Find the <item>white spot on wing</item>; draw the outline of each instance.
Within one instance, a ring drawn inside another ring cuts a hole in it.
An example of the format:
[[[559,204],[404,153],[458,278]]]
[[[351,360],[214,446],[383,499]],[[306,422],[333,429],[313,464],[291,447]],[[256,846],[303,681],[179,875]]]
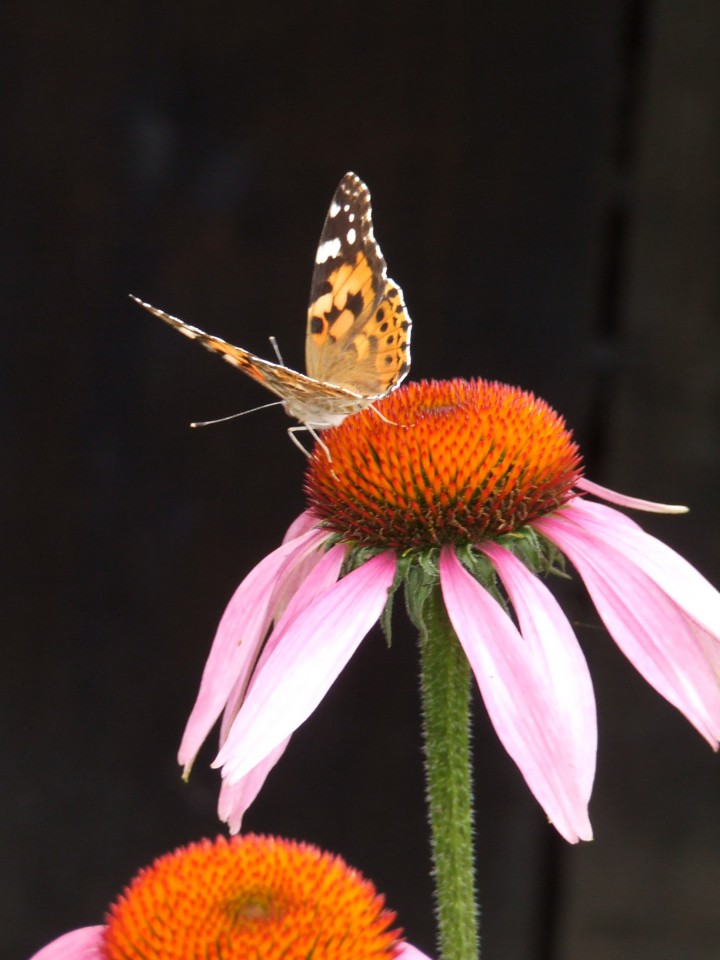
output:
[[[350,245],[354,244],[357,236],[355,228],[350,228],[347,233],[347,240]]]
[[[340,205],[333,201],[329,209],[329,214],[331,218],[335,218],[341,209]]]
[[[340,238],[336,237],[326,241],[318,247],[315,260],[316,264],[324,264],[327,260],[338,256],[341,246]]]

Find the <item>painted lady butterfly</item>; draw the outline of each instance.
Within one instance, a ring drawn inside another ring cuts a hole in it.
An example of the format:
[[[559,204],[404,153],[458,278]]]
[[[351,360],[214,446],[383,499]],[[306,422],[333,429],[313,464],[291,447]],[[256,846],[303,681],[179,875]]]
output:
[[[138,303],[185,335],[196,340],[268,388],[282,399],[285,410],[311,431],[328,428],[386,396],[399,385],[409,371],[411,325],[400,288],[387,277],[385,260],[373,234],[369,189],[353,172],[344,175],[333,197],[320,238],[312,280],[306,331],[306,376],[279,363],[270,362],[188,324],[134,297]]]

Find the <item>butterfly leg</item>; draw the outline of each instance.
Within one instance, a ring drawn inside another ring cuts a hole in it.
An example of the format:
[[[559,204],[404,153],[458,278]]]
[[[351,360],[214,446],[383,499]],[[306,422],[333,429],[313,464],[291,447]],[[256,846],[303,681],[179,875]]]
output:
[[[293,444],[301,450],[306,457],[310,458],[311,454],[301,443],[296,434],[301,431],[309,433],[318,444],[322,447],[330,462],[332,459],[329,449],[320,436],[311,426],[305,424],[288,428],[288,434]]]
[[[281,366],[285,365],[283,360],[277,340],[275,336],[271,335],[269,338],[270,343]]]
[[[376,408],[374,404],[370,404],[368,409],[369,409],[377,416],[386,423],[392,425],[407,428],[408,424],[400,424],[395,421],[390,420]]]
[[[293,444],[309,459],[311,454],[302,444],[296,435],[298,432],[302,431],[307,432],[309,428],[304,425],[301,425],[288,428],[288,435]]]

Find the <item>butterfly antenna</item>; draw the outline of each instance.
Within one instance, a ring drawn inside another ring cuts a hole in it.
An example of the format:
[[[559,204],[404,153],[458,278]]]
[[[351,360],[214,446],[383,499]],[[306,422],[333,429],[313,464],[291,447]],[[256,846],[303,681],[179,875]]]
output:
[[[283,401],[276,401],[230,415],[220,418],[207,421],[197,422],[191,422],[189,427],[194,428],[204,427],[229,421],[243,416],[248,414],[269,408],[283,405]]]

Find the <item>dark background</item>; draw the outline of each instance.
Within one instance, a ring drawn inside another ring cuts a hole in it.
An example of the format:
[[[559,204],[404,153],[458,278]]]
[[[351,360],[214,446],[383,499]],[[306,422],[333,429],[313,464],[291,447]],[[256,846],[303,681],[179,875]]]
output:
[[[487,376],[534,389],[563,412],[584,447],[590,477],[632,494],[692,505],[688,518],[638,518],[720,584],[720,279],[720,85],[718,76],[720,9],[715,2],[626,2],[384,3],[92,3],[28,0],[4,5],[2,237],[2,442],[3,646],[0,936],[3,957],[23,959],[58,933],[102,920],[104,908],[138,867],[172,846],[218,831],[212,744],[202,755],[188,787],[181,783],[174,756],[217,620],[237,582],[273,547],[302,507],[303,458],[286,438],[287,417],[277,409],[193,433],[187,423],[244,409],[269,399],[250,382],[130,303],[130,292],[266,356],[275,333],[290,364],[302,365],[305,309],[315,246],[335,183],[351,168],[371,185],[377,235],[415,321],[412,377]],[[600,729],[598,776],[591,811],[597,840],[571,848],[556,838],[478,706],[475,726],[479,868],[486,957],[533,960],[710,959],[720,952],[720,779],[718,760],[686,721],[644,684],[613,646],[576,583],[565,594],[596,679]],[[246,820],[247,828],[305,838],[343,854],[383,889],[412,941],[431,953],[434,937],[422,790],[414,635],[399,609],[393,648],[374,630],[317,712],[301,729]]]

